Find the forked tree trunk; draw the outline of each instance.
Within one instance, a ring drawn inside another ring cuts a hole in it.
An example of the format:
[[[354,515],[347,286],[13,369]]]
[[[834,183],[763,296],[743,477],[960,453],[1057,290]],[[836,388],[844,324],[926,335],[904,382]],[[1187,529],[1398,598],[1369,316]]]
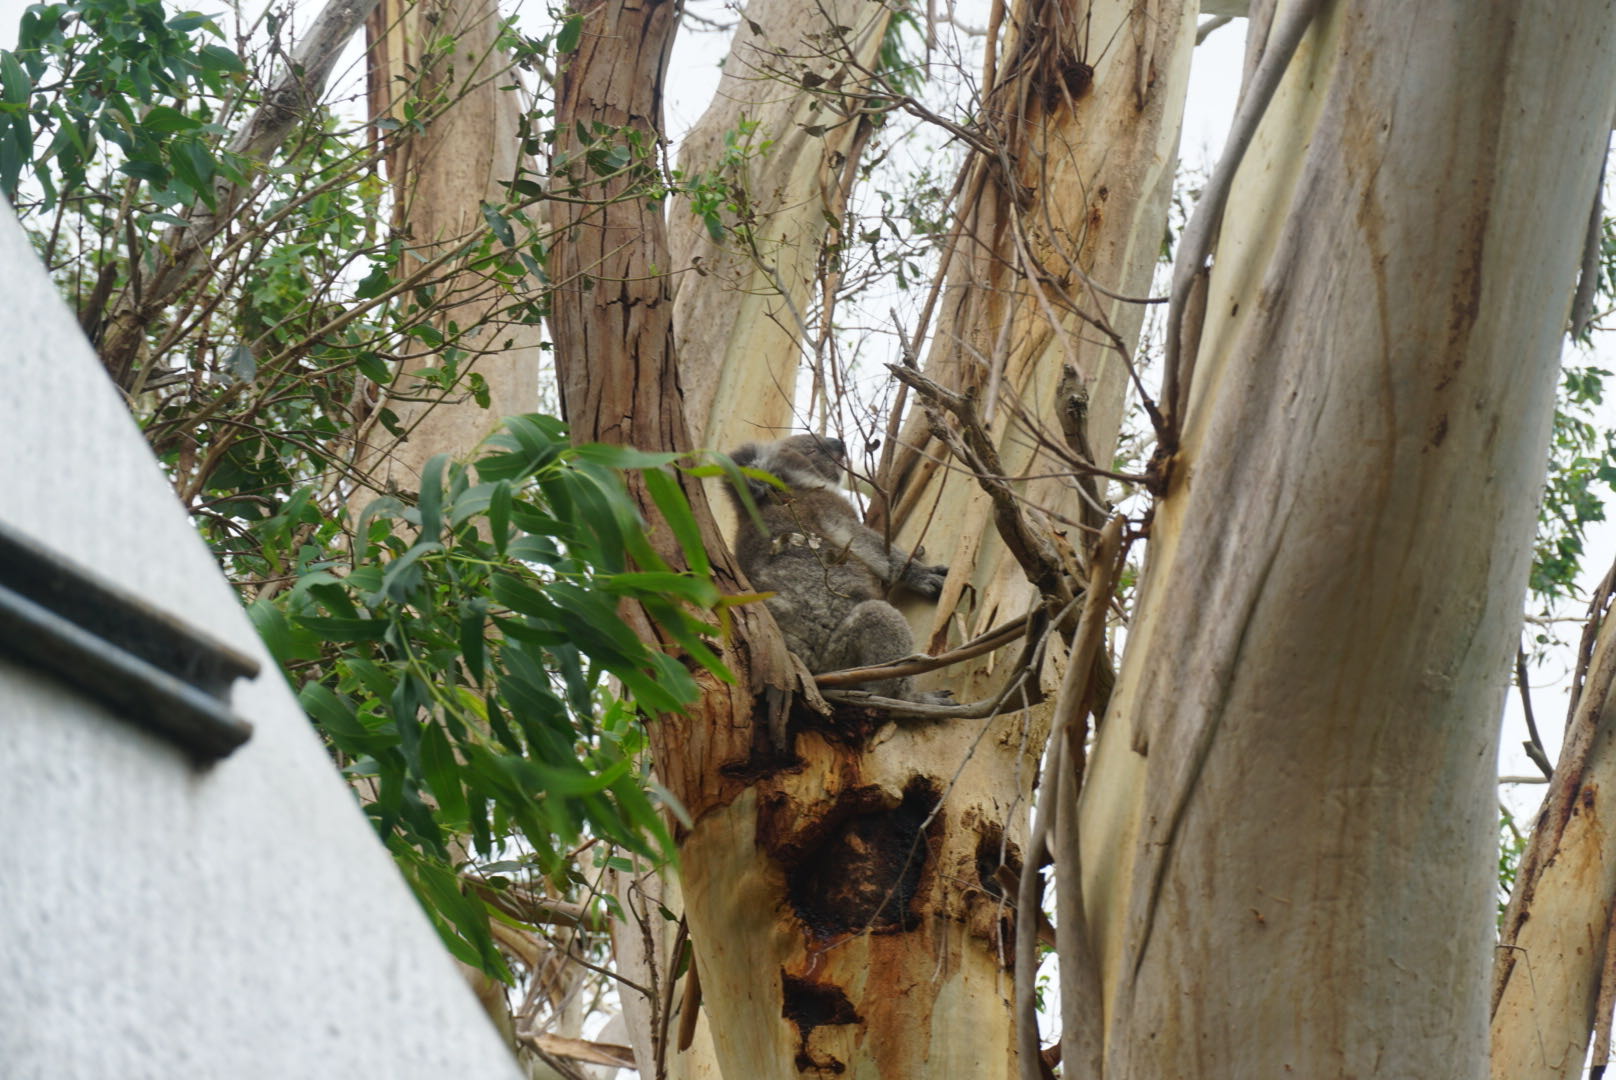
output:
[[[963,182],[963,209],[941,296],[942,315],[925,373],[940,384],[975,395],[975,409],[999,460],[974,466],[1007,476],[1036,559],[1015,558],[996,519],[1002,510],[968,472],[938,467],[952,456],[917,409],[911,417],[890,474],[891,515],[898,537],[954,568],[938,607],[918,611],[917,640],[932,653],[1006,622],[1072,595],[1106,508],[1107,481],[1081,466],[1111,470],[1134,356],[1166,220],[1194,33],[1195,3],[1053,2],[1012,5],[1003,47],[989,60],[984,110],[990,139],[1002,140],[1003,152],[978,156]],[[965,827],[944,831],[936,845],[939,865],[949,867],[975,843],[979,868],[1002,863],[1024,876],[1028,810],[1052,716],[1047,702],[991,721],[986,740],[977,721],[939,730],[905,728],[870,756],[882,761],[968,761],[946,802],[948,824],[986,821],[1004,829],[999,849],[991,851]],[[1017,653],[1010,650],[939,674],[960,700],[981,700],[1016,676]],[[1031,678],[1050,700],[1063,680],[1069,622]],[[1008,1049],[1017,1044],[1014,1014],[1004,1007],[976,1021],[980,1032]],[[1063,936],[1079,932],[1075,897],[1059,927]],[[1062,1002],[1083,997],[1066,980],[1078,967],[1068,963],[1062,971]],[[998,964],[1009,982],[1010,947],[979,960]],[[1085,1076],[1069,1045],[1064,1074]],[[944,913],[959,901],[946,889],[936,899]],[[1017,919],[1016,933],[1033,933],[1033,922]]]
[[[741,229],[715,242],[704,221],[681,202],[673,207],[669,225],[673,266],[680,274],[675,294],[675,339],[685,385],[687,415],[698,446],[727,451],[744,442],[779,438],[794,427],[793,399],[801,360],[820,334],[810,327],[830,325],[822,308],[835,283],[828,279],[835,261],[825,248],[842,234],[838,228],[871,126],[859,111],[873,85],[863,71],[872,70],[889,20],[888,8],[871,0],[831,0],[807,6],[799,0],[752,0],[735,32],[717,92],[707,110],[680,145],[680,167],[692,178],[729,186],[738,209],[722,213],[724,226]]]
[[[1166,221],[1193,36],[1194,4],[1044,1],[1015,4],[986,103],[987,141],[1003,150],[974,158],[962,187],[962,218],[950,247],[939,306],[942,313],[925,374],[946,387],[976,394],[976,413],[991,436],[1006,476],[1022,479],[1013,486],[1033,526],[1059,549],[1082,554],[1103,519],[1105,481],[1083,476],[1050,447],[1068,446],[1060,412],[1082,397],[1087,464],[1110,471],[1150,283]],[[949,454],[918,408],[911,414],[887,480],[894,489],[889,517],[907,547],[924,543],[930,557],[957,568],[935,613],[928,614],[916,640],[934,652],[947,644],[951,633],[970,637],[1025,612],[1038,594],[994,527],[994,507],[974,478],[941,468]],[[978,696],[1004,681],[1003,665],[989,658],[966,680],[953,671],[957,688]]]
[[[1612,107],[1616,6],[1595,1],[1490,5],[1449,2],[1325,6],[1244,163],[1221,234],[1181,450],[1155,518],[1147,579],[1082,806],[1086,891],[1105,986],[1106,1078],[1485,1075],[1495,842],[1496,719],[1517,629],[1557,372],[1555,360]]]
[[[680,842],[684,893],[718,1063],[726,1076],[751,1078],[833,1071],[869,1076],[1010,1076],[1015,1068],[1009,972],[1011,916],[996,868],[1017,862],[1013,842],[1036,765],[1040,737],[1019,716],[949,725],[838,727],[798,716],[785,754],[778,752],[762,723],[771,698],[756,699],[710,697],[692,718],[653,723],[658,772],[697,820]],[[1085,333],[1072,305],[1136,334],[1139,313],[1088,288],[1083,275],[1122,295],[1145,292],[1160,235],[1189,45],[1190,12],[1175,3],[1133,13],[1119,2],[1093,15],[1052,5],[1017,10],[1018,33],[1001,68],[1003,132],[1024,159],[1014,182],[1036,189],[1012,225],[1007,206],[1025,193],[983,180],[1000,210],[972,214],[967,227],[994,231],[1013,273],[962,257],[955,294],[1003,290],[990,305],[961,300],[949,334],[994,342],[980,322],[1006,317],[1017,321],[1014,358],[999,354],[1002,411],[993,431],[1012,449],[1033,424],[1053,434],[1061,360],[1110,390],[1109,418],[1093,427],[1105,458],[1114,444],[1120,363],[1107,347],[1078,346]],[[647,447],[684,448],[683,386],[667,343],[666,279],[645,275],[644,267],[666,266],[656,208],[624,200],[591,210],[568,204],[571,238],[555,248],[556,340],[567,414],[576,435]],[[657,87],[668,26],[664,8],[617,3],[589,15],[580,50],[564,79],[557,127],[570,134],[578,120],[649,132],[658,119]],[[992,612],[1020,615],[1032,599],[1019,570],[995,554]],[[1075,487],[1048,484],[1044,509],[1078,518],[1082,503]],[[1121,34],[1128,48],[1094,49],[1095,78],[1075,76],[1093,40],[1114,41]],[[623,193],[626,182],[584,183],[577,193],[588,200]],[[1067,280],[1038,297],[1025,280],[1041,274]],[[753,689],[784,686],[751,664]],[[970,684],[972,691],[1003,676],[1003,661]],[[1017,260],[1012,237],[1036,247],[1036,259]],[[969,505],[975,489],[961,484],[945,496]],[[1015,436],[1008,417],[1023,403],[1029,412]],[[968,520],[978,529],[992,526],[979,505]],[[970,577],[974,548],[962,553],[961,580]],[[1037,519],[1034,530],[1050,541],[1048,521]],[[754,402],[742,401],[739,416],[756,416]],[[1037,326],[1053,315],[1061,329]]]

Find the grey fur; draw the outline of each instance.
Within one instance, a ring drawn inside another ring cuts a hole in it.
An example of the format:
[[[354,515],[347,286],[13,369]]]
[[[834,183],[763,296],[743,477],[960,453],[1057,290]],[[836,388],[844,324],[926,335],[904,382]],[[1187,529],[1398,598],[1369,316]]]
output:
[[[846,469],[845,445],[839,440],[801,434],[772,443],[744,445],[730,455],[737,464],[769,472],[787,485],[784,490],[760,480],[748,479],[748,488],[763,522],[761,531],[733,489],[739,520],[735,554],[754,588],[774,594],[765,602],[783,632],[788,647],[815,673],[892,662],[914,653],[913,635],[906,620],[885,598],[890,587],[901,584],[932,600],[939,596],[948,567],[924,565],[864,525],[838,488]],[[858,687],[879,695],[929,703],[950,703],[948,693],[916,692],[909,677],[872,682]]]

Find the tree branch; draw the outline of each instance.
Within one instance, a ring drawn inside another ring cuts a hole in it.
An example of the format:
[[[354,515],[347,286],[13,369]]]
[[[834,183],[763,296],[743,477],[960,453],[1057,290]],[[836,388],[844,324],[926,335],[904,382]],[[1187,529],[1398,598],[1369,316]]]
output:
[[[363,23],[378,0],[331,0],[291,55],[290,61],[264,96],[263,102],[232,138],[227,148],[231,153],[255,162],[267,162],[318,98],[346,44]],[[120,386],[124,386],[148,323],[204,264],[206,246],[221,232],[243,197],[245,187],[220,179],[216,184],[213,210],[197,203],[186,214],[188,225],[172,227],[162,243],[163,256],[139,295],[124,292],[108,321],[100,348],[102,363]]]

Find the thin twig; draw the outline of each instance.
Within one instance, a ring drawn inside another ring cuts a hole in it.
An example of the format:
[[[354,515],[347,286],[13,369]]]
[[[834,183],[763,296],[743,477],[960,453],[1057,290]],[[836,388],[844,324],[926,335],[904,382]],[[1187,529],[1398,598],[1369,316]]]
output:
[[[1092,675],[1105,627],[1108,603],[1122,566],[1124,519],[1117,515],[1107,522],[1094,549],[1082,611],[1056,703],[1047,759],[1046,777],[1024,859],[1018,909],[1022,919],[1040,903],[1037,867],[1049,845],[1049,836],[1061,807],[1076,800],[1080,778],[1074,766],[1082,735],[1077,728],[1093,704],[1094,685]],[[1098,1026],[1101,1013],[1098,973],[1082,912],[1076,830],[1068,827],[1057,858],[1057,877],[1068,893],[1056,900],[1063,917],[1056,926],[1063,968],[1063,996],[1072,989],[1079,1000],[1062,1002],[1063,1023],[1075,1025],[1070,1040],[1082,1042],[1081,1069],[1099,1058]],[[1015,964],[1017,1036],[1022,1080],[1041,1080],[1034,980],[1037,964],[1034,934],[1017,934]]]
[[[1518,648],[1516,663],[1516,679],[1529,739],[1523,743],[1523,748],[1528,756],[1539,768],[1546,779],[1552,779],[1553,767],[1549,760],[1536,725],[1530,694],[1527,675],[1527,659],[1524,650]]]
[[[882,665],[825,672],[814,676],[814,683],[823,688],[854,686],[862,683],[921,674],[956,664],[1002,647],[1019,637],[1027,624],[1029,616],[1023,616],[1007,622],[948,652],[932,657],[909,659]]]

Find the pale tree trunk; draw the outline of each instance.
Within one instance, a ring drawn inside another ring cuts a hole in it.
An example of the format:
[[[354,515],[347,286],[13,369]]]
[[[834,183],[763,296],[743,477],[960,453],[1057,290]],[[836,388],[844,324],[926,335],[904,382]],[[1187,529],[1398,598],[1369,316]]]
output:
[[[1183,437],[1154,520],[1146,580],[1081,806],[1085,888],[1103,979],[1107,1077],[1478,1076],[1485,1074],[1496,830],[1496,719],[1517,629],[1557,374],[1556,356],[1611,111],[1616,8],[1599,2],[1481,5],[1451,2],[1324,6],[1245,159],[1221,233]]]
[[[1608,577],[1596,596],[1584,640],[1584,669],[1579,671],[1573,710],[1552,782],[1519,867],[1493,969],[1492,1076],[1500,1080],[1562,1079],[1582,1076],[1591,1033],[1598,1031],[1592,1064],[1602,1066],[1608,1058],[1612,1005],[1616,1000],[1616,936],[1609,933],[1616,908],[1616,830],[1601,792],[1616,790],[1616,622],[1608,612],[1613,578]]]
[[[829,0],[808,6],[799,0],[755,0],[747,5],[733,39],[714,100],[680,145],[680,165],[687,175],[730,186],[741,209],[722,214],[725,227],[741,226],[717,242],[683,202],[673,208],[668,228],[674,268],[680,272],[675,295],[675,341],[685,385],[687,411],[696,445],[727,451],[745,442],[782,437],[794,426],[793,399],[801,356],[816,349],[835,287],[824,249],[842,235],[838,227],[871,125],[859,112],[890,14],[885,6],[868,0]]]
[[[994,152],[975,157],[963,184],[963,216],[951,245],[940,302],[943,314],[925,374],[946,387],[976,394],[978,415],[1008,477],[1032,477],[1013,485],[1057,567],[1061,550],[1083,552],[1103,519],[1104,479],[1077,473],[1059,415],[1081,397],[1087,464],[1110,470],[1146,297],[1164,231],[1193,35],[1194,3],[1077,3],[1043,0],[1015,6],[987,101],[988,145]],[[1048,581],[1032,586],[994,527],[994,505],[974,480],[940,471],[950,455],[916,410],[885,479],[894,489],[890,518],[905,546],[926,545],[928,556],[957,568],[917,640],[930,651],[944,647],[951,629],[968,637],[1025,612]],[[951,673],[960,687],[977,696],[1003,680],[1002,666],[989,659],[968,683]]]
[[[501,17],[495,0],[381,0],[367,25],[372,51],[369,71],[371,116],[401,119],[404,99],[415,99],[427,120],[424,132],[399,140],[387,161],[395,199],[395,221],[410,249],[396,270],[403,277],[446,255],[452,260],[434,279],[436,326],[448,336],[450,321],[461,327],[478,326],[456,343],[468,352],[462,367],[488,381],[488,408],[473,401],[466,378],[448,393],[425,388],[410,372],[440,362],[431,355],[405,361],[360,428],[364,448],[358,465],[379,484],[416,491],[424,461],[437,452],[466,456],[507,416],[538,409],[540,327],[503,313],[515,298],[496,283],[472,269],[456,268],[456,251],[487,230],[480,204],[508,202],[507,188],[522,161],[517,131],[523,106],[504,57],[494,47]],[[406,438],[397,440],[376,419],[383,407],[395,413]],[[454,41],[450,51],[429,53],[430,46],[444,37]]]

